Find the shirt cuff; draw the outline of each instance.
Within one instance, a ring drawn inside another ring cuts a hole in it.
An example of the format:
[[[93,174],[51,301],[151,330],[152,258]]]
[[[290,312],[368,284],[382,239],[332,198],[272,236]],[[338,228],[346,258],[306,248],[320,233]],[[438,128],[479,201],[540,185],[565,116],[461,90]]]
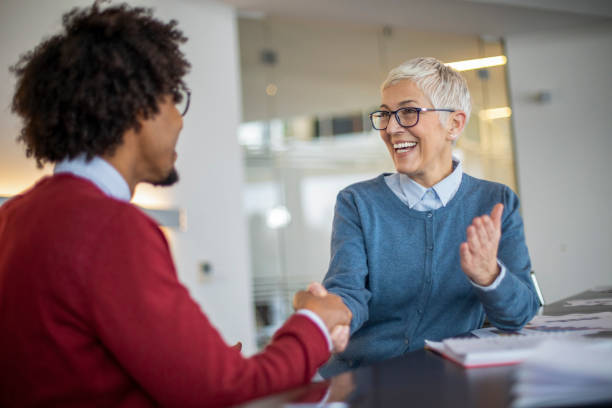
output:
[[[327,342],[329,350],[332,352],[333,346],[330,334],[328,329],[321,318],[315,313],[310,310],[306,309],[300,309],[296,311],[296,314],[304,315],[317,325],[323,334]]]
[[[506,268],[501,262],[498,258],[497,263],[500,268],[500,272],[497,278],[488,286],[482,286],[470,280],[471,283],[476,287],[485,291],[490,291],[494,290],[498,287],[505,276],[506,274]]]

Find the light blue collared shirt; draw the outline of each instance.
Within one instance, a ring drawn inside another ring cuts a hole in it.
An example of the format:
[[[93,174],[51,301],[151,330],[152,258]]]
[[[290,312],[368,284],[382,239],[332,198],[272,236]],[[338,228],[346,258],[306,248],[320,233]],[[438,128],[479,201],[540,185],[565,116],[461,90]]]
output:
[[[435,185],[430,188],[424,187],[404,174],[400,173],[395,173],[385,177],[385,182],[398,198],[410,208],[419,211],[429,211],[438,209],[447,205],[450,200],[454,197],[460,186],[463,173],[461,163],[456,157],[452,158],[453,169],[452,173]],[[500,268],[500,273],[491,285],[485,287],[477,284],[470,280],[473,285],[484,290],[493,290],[497,288],[506,274],[506,268],[498,259],[497,262]]]
[[[385,182],[398,198],[412,209],[419,211],[428,211],[437,209],[447,205],[448,202],[453,198],[460,186],[463,172],[461,162],[453,157],[453,172],[448,176],[430,188],[426,188],[402,173],[395,173],[385,177]]]
[[[101,190],[107,195],[116,199],[124,201],[131,201],[131,193],[128,184],[122,176],[113,166],[103,159],[99,157],[93,157],[91,161],[86,161],[84,153],[73,159],[66,159],[56,164],[54,170],[54,174],[65,173],[69,173],[88,180],[95,184]]]

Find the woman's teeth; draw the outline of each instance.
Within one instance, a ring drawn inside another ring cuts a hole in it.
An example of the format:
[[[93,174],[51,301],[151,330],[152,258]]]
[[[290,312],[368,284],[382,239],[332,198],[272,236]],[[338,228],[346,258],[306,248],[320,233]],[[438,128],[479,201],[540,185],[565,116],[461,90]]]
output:
[[[415,142],[402,142],[404,143],[399,143],[393,144],[393,148],[399,153],[402,153],[408,151],[409,148],[412,148],[416,146],[418,144]]]

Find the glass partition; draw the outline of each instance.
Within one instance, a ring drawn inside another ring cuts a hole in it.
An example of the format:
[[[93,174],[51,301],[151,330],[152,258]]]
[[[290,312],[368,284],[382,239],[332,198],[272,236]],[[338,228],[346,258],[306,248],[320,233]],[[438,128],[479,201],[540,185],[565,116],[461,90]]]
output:
[[[393,164],[378,132],[371,129],[368,116],[379,105],[378,88],[388,69],[412,57],[410,50],[399,46],[409,33],[399,33],[398,38],[372,30],[379,40],[374,42],[378,50],[369,55],[381,55],[393,65],[381,67],[370,78],[352,79],[355,91],[347,90],[346,103],[335,103],[332,108],[321,107],[336,97],[349,69],[361,70],[354,61],[343,71],[336,66],[342,62],[312,58],[314,62],[312,77],[299,77],[302,85],[283,86],[288,77],[296,78],[291,66],[283,67],[282,62],[293,57],[307,59],[306,52],[321,52],[320,48],[337,46],[338,58],[342,57],[342,50],[351,49],[347,42],[362,35],[362,45],[369,27],[343,27],[354,35],[347,35],[335,45],[320,43],[296,49],[283,45],[291,39],[271,37],[274,31],[286,26],[287,22],[240,20],[240,29],[245,122],[240,126],[239,137],[245,162],[245,208],[248,218],[258,346],[263,347],[274,332],[292,312],[291,301],[295,291],[303,289],[312,281],[322,281],[329,263],[332,217],[337,193],[349,184],[375,177],[383,172],[394,172]],[[508,102],[505,65],[462,72],[471,90],[473,105],[472,116],[453,153],[462,160],[465,172],[474,176],[504,183],[516,190],[510,106]],[[501,41],[436,34],[432,40],[438,48],[440,39],[449,38],[449,49],[463,40],[465,56],[458,55],[454,49],[448,56],[435,55],[444,62],[503,54]],[[319,23],[298,22],[291,28],[302,32],[305,42],[314,41],[309,30],[332,29]],[[259,64],[255,57],[257,49],[266,51]],[[307,95],[317,86],[317,80],[327,85],[317,89],[316,95]],[[258,28],[264,31],[260,42],[255,41]],[[421,43],[432,36],[420,34]],[[367,63],[368,53],[364,51],[363,59]]]

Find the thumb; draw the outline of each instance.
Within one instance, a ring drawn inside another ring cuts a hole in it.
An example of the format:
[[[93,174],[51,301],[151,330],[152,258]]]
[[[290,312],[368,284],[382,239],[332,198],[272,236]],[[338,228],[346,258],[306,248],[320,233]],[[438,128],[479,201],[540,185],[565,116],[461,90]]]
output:
[[[501,220],[503,212],[504,207],[503,204],[499,203],[494,206],[494,207],[491,213],[491,218],[494,224],[497,229],[501,229]]]
[[[309,292],[316,296],[323,296],[327,295],[327,291],[323,285],[318,282],[313,282],[311,283],[310,283],[307,289],[308,291]]]

